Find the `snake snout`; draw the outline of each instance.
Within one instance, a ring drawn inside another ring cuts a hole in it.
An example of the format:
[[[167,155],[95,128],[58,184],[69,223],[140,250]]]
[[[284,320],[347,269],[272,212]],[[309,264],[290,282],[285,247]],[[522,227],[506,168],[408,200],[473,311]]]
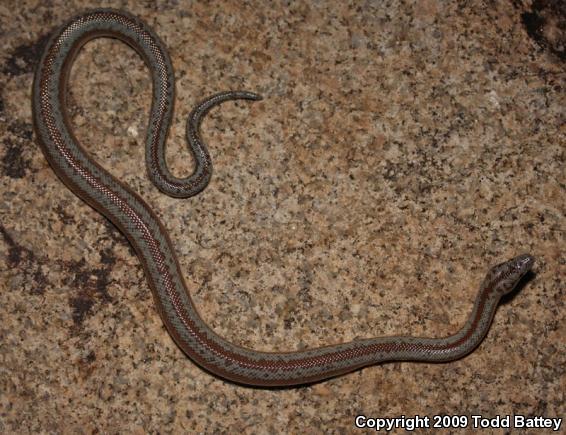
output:
[[[513,260],[516,264],[516,266],[517,270],[523,273],[523,274],[531,270],[532,266],[534,265],[535,259],[534,257],[528,254],[524,254],[517,257]]]

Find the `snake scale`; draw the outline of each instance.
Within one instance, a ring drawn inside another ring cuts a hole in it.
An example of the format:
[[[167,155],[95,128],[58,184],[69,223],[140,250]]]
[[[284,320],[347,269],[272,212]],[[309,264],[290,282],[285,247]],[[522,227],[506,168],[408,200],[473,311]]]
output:
[[[209,98],[197,106],[190,114],[187,126],[187,139],[196,161],[196,170],[187,178],[177,178],[171,174],[165,161],[165,144],[172,115],[174,96],[174,81],[172,64],[163,43],[143,21],[128,13],[111,9],[97,9],[72,18],[54,32],[47,44],[35,74],[32,107],[35,132],[45,156],[56,173],[73,192],[109,219],[122,231],[134,248],[141,261],[159,312],[170,334],[181,349],[195,362],[207,370],[223,378],[239,383],[258,386],[284,386],[310,383],[350,372],[365,366],[388,361],[414,361],[443,362],[458,359],[473,351],[486,335],[501,297],[512,290],[534,263],[533,256],[523,254],[490,269],[481,286],[467,322],[456,334],[443,338],[427,338],[407,336],[377,337],[313,349],[290,352],[259,352],[233,344],[217,334],[202,320],[187,290],[170,238],[156,215],[138,195],[111,175],[90,157],[73,134],[66,111],[66,93],[68,77],[75,55],[86,42],[97,37],[114,37],[126,42],[143,57],[151,73],[153,88],[149,124],[146,137],[146,163],[150,178],[160,190],[175,197],[190,197],[204,189],[210,180],[212,166],[210,157],[199,133],[200,122],[210,108],[227,100],[241,99],[256,100],[261,98],[252,92],[224,92]]]

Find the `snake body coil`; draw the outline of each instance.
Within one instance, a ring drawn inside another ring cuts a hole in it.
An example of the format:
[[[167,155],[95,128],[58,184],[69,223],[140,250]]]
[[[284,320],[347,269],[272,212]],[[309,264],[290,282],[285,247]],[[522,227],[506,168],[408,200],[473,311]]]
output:
[[[169,236],[155,214],[139,196],[92,160],[73,135],[67,117],[65,101],[68,74],[76,53],[90,39],[101,36],[116,37],[132,46],[144,59],[150,69],[153,85],[153,94],[147,138],[146,160],[150,177],[157,187],[172,196],[185,197],[199,193],[209,182],[211,171],[210,158],[198,132],[201,117],[213,106],[227,100],[241,98],[254,100],[260,97],[250,92],[229,92],[216,95],[200,104],[190,115],[187,131],[188,140],[196,160],[196,169],[192,175],[184,179],[175,178],[169,171],[165,162],[165,142],[171,118],[174,98],[174,81],[171,63],[163,44],[147,25],[132,15],[117,10],[103,9],[85,13],[70,20],[55,32],[48,43],[36,72],[33,90],[33,114],[35,130],[45,156],[57,174],[72,191],[113,222],[127,237],[141,260],[161,316],[168,330],[181,349],[198,364],[221,377],[240,383],[262,386],[273,386],[303,384],[332,377],[369,365],[393,360],[438,362],[458,359],[472,351],[486,335],[501,296],[509,292],[532,266],[534,259],[528,255],[522,255],[492,268],[483,282],[467,322],[459,332],[446,338],[424,338],[405,336],[373,338],[309,350],[284,353],[259,352],[235,345],[216,334],[200,317],[189,295]]]

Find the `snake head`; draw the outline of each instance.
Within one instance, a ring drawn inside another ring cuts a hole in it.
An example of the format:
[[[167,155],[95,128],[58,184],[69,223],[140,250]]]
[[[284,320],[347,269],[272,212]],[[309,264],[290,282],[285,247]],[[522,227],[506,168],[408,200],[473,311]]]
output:
[[[493,267],[488,273],[484,282],[484,286],[490,288],[498,293],[502,296],[511,292],[521,279],[532,267],[534,263],[534,257],[528,254],[523,254]]]

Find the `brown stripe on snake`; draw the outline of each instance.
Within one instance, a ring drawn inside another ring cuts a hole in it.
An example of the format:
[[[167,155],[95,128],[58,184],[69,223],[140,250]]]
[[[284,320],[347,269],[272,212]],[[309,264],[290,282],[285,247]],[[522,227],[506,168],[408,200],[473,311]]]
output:
[[[85,13],[70,20],[54,32],[41,59],[35,75],[32,106],[36,135],[46,157],[56,173],[71,190],[114,223],[130,241],[141,261],[158,310],[169,332],[179,346],[190,358],[209,371],[232,381],[258,386],[303,384],[336,376],[373,364],[395,360],[441,362],[461,358],[477,347],[489,329],[500,298],[511,291],[533,264],[534,258],[525,254],[493,267],[488,273],[481,287],[468,320],[460,332],[445,338],[427,338],[407,336],[379,337],[295,352],[260,352],[235,345],[216,334],[201,318],[190,297],[168,234],[155,214],[138,195],[111,175],[89,156],[72,133],[65,104],[68,74],[76,54],[89,39],[102,36],[115,37],[129,44],[140,54],[150,69],[153,85],[152,103],[146,141],[146,164],[150,178],[157,187],[171,196],[186,197],[195,195],[207,186],[211,176],[212,164],[207,149],[200,136],[199,129],[202,119],[211,108],[225,101],[237,99],[259,100],[259,95],[249,92],[226,92],[215,95],[200,103],[189,115],[186,137],[196,162],[193,175],[182,179],[174,177],[170,172],[165,161],[165,144],[172,115],[174,96],[174,80],[171,62],[162,42],[143,21],[125,12],[108,9],[101,9]]]

